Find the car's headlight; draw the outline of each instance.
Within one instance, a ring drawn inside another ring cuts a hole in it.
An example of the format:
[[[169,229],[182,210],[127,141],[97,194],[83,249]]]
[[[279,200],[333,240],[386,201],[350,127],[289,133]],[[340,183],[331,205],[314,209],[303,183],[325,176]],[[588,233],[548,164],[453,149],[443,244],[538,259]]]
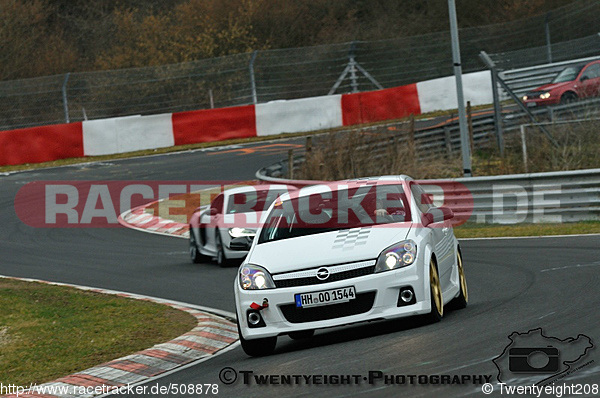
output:
[[[228,230],[229,235],[233,238],[235,238],[245,236],[255,236],[256,232],[255,230],[245,228],[237,227],[233,227]]]
[[[245,264],[240,270],[239,276],[240,286],[245,290],[255,290],[275,288],[275,285],[269,273],[263,268],[259,266],[251,264]]]
[[[540,99],[548,99],[550,96],[550,92],[545,92],[540,95]]]
[[[528,98],[527,94],[526,96],[525,94],[522,98],[523,101],[526,101]]]
[[[387,248],[378,257],[375,269],[375,272],[381,272],[390,270],[410,265],[414,262],[416,258],[417,248],[415,242],[411,240],[405,240]]]

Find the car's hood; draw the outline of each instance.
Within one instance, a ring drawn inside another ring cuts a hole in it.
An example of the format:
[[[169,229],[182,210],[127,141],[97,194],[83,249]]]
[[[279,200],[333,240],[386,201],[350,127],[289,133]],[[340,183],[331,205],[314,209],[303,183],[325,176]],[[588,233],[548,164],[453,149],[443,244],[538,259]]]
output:
[[[275,241],[256,245],[248,258],[248,262],[265,267],[271,273],[278,273],[327,265],[372,259],[376,259],[383,249],[406,238],[410,230],[410,223],[399,224],[369,228],[361,228],[341,230]]]
[[[552,83],[541,86],[532,91],[533,92],[550,91],[563,88],[564,87],[572,85],[574,83],[571,81],[567,82],[557,83]]]

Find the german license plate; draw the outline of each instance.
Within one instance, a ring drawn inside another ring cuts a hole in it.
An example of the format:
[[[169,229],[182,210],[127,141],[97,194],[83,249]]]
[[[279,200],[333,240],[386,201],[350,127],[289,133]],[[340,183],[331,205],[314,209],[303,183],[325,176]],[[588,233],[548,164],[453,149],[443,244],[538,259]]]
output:
[[[527,102],[527,107],[531,108],[532,107],[536,107],[537,105],[537,103],[533,102],[529,102],[528,104]]]
[[[301,294],[295,294],[295,300],[297,308],[305,308],[324,305],[345,302],[352,300],[356,298],[355,288],[353,286],[328,290]]]

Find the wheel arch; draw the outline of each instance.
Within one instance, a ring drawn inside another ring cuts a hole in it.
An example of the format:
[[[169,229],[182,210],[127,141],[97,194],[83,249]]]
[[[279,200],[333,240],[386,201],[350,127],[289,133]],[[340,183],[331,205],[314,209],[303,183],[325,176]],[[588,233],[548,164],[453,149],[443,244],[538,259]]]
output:
[[[561,99],[566,96],[572,96],[576,98],[579,98],[579,96],[576,92],[571,89],[567,89],[567,90],[562,93],[561,92],[560,99]]]

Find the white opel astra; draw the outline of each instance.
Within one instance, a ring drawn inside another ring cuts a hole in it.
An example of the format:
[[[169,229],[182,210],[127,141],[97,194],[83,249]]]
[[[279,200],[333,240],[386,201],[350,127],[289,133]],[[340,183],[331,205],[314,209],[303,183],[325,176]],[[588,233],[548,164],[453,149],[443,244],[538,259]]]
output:
[[[452,224],[453,212],[447,208],[434,206],[419,184],[407,176],[386,176],[336,182],[312,186],[281,195],[264,214],[261,227],[252,242],[242,237],[231,241],[232,250],[250,250],[238,271],[234,286],[239,333],[242,347],[247,354],[253,356],[267,355],[273,352],[278,336],[287,335],[294,339],[311,337],[315,330],[367,321],[421,315],[434,322],[442,319],[445,305],[463,308],[467,305],[468,293],[459,244],[453,233]]]

